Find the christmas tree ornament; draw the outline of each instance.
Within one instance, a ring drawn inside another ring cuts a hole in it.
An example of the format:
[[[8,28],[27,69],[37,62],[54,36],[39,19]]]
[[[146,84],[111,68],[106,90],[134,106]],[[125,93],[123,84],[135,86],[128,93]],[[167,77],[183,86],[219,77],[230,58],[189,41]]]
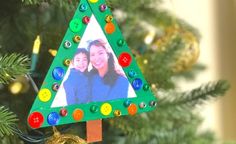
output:
[[[31,128],[35,129],[44,127],[61,125],[80,122],[87,122],[87,142],[94,142],[102,140],[102,124],[101,119],[109,118],[127,115],[133,115],[154,110],[156,105],[157,99],[149,88],[149,86],[138,66],[127,44],[124,39],[118,26],[111,12],[107,6],[105,0],[81,0],[75,13],[68,26],[67,30],[55,57],[50,67],[32,107],[28,117],[28,123]],[[58,143],[63,142],[60,138],[66,137],[57,133],[47,143]],[[103,70],[104,68],[108,69],[109,73]]]
[[[158,37],[158,38],[155,42],[154,40],[154,44],[152,46],[153,49],[157,49],[159,51],[165,51],[166,49],[167,44],[171,43],[173,40],[173,39],[182,34],[182,30],[180,28],[178,24],[175,24],[166,28],[165,29],[162,35]]]
[[[183,39],[183,41],[185,45],[181,52],[180,53],[179,57],[177,58],[175,63],[172,66],[174,72],[180,72],[188,70],[197,62],[200,53],[199,42],[198,43],[197,39],[192,33],[188,32],[184,32],[182,35]]]
[[[176,23],[175,25],[170,27],[166,28],[165,33],[165,35],[160,38],[152,45],[153,49],[157,49],[157,51],[162,52],[166,51],[167,46],[168,44],[173,42],[173,41],[176,37],[180,37],[184,47],[182,48],[177,52],[178,56],[175,61],[171,65],[173,72],[177,73],[180,72],[185,71],[191,68],[196,62],[198,58],[200,53],[199,42],[196,36],[192,33],[191,32],[182,30]]]
[[[68,144],[66,143],[71,144],[87,144],[87,142],[83,139],[77,136],[68,134],[60,134],[60,133],[54,126],[53,128],[53,132],[54,132],[53,136],[52,136],[47,140],[45,144]]]

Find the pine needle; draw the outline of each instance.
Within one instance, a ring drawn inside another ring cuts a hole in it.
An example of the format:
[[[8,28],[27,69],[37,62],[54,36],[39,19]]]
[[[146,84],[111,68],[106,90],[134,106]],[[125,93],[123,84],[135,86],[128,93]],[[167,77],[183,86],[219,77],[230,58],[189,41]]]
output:
[[[0,57],[0,83],[7,84],[17,76],[27,74],[25,73],[29,72],[30,64],[29,58],[28,57],[21,54],[18,54],[14,53],[12,54],[5,54],[4,56]]]
[[[204,102],[216,97],[224,95],[229,88],[230,86],[228,82],[224,80],[220,80],[216,82],[210,82],[201,86],[198,88],[194,89],[189,92],[185,92],[180,94],[176,96],[165,97],[160,99],[159,102],[159,106],[184,106],[193,107],[200,104],[204,103]]]
[[[5,108],[6,107],[1,106],[0,109],[0,137],[2,137],[6,135],[13,135],[13,125],[15,125],[15,122],[18,121],[17,116],[12,112]]]

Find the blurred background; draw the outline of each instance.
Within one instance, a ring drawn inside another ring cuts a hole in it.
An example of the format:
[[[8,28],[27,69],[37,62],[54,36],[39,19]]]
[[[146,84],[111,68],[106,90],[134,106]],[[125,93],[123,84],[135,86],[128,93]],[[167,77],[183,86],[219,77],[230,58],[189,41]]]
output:
[[[232,144],[236,144],[236,96],[235,57],[236,51],[235,47],[236,37],[236,0],[145,0],[106,0],[106,4],[111,10],[141,70],[158,100],[157,108],[152,112],[139,115],[122,117],[103,120],[103,142],[99,143],[118,144],[129,144],[134,143],[147,144]],[[80,0],[18,0],[0,1],[0,121],[0,130],[1,144],[45,143],[53,133],[51,127],[35,130],[30,129],[27,123],[27,117],[36,96],[35,86],[40,87],[55,56],[70,21],[79,5]],[[76,135],[86,139],[85,132],[85,123],[77,123],[58,127],[59,131]],[[10,132],[15,133],[13,137]],[[36,85],[32,84],[33,80]]]
[[[223,1],[219,0],[174,0],[165,0],[163,6],[165,8],[166,8],[178,17],[187,21],[193,26],[198,29],[202,37],[201,38],[200,47],[201,53],[198,61],[206,65],[207,69],[199,75],[197,76],[197,80],[192,83],[183,83],[183,87],[186,88],[193,87],[199,84],[203,81],[207,81],[214,80],[221,78],[226,79],[230,82],[231,88],[227,94],[223,97],[203,108],[201,113],[204,118],[203,128],[209,128],[215,131],[220,138],[226,140],[236,140],[236,111],[235,113],[236,105],[236,67],[235,63],[236,59],[235,57],[236,51],[235,40],[236,42],[236,31],[235,27],[236,23],[236,0]]]

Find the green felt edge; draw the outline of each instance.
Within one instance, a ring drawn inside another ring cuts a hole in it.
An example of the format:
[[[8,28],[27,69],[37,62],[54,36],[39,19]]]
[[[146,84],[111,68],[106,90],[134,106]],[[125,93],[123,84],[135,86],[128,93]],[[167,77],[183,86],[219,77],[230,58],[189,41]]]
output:
[[[78,35],[82,37],[83,34],[86,28],[86,24],[83,24],[82,29],[78,33],[74,33],[68,28],[66,33],[59,48],[58,52],[51,65],[44,81],[40,89],[46,88],[50,90],[52,94],[51,98],[48,102],[43,102],[39,100],[38,95],[31,109],[30,114],[37,111],[43,114],[44,121],[41,127],[45,127],[50,126],[47,121],[47,117],[51,112],[55,112],[59,113],[61,108],[66,108],[68,112],[67,116],[61,117],[57,125],[60,125],[72,123],[92,120],[99,119],[114,117],[114,110],[120,110],[122,115],[128,115],[127,107],[124,106],[124,101],[129,100],[134,104],[136,104],[138,109],[137,113],[147,112],[155,109],[155,107],[149,105],[150,101],[157,101],[156,97],[153,94],[150,89],[146,91],[142,89],[135,91],[137,96],[138,97],[132,98],[122,99],[107,101],[108,103],[112,105],[112,111],[109,115],[105,116],[100,113],[100,108],[102,104],[107,103],[105,102],[93,102],[86,104],[73,105],[62,107],[58,107],[52,108],[50,107],[55,97],[56,93],[52,90],[52,86],[55,82],[60,84],[62,80],[58,81],[54,80],[52,76],[52,72],[55,67],[62,67],[66,72],[68,68],[62,64],[65,59],[72,59],[77,48],[78,44],[74,43],[72,39],[74,35]],[[104,12],[100,12],[99,7],[101,4],[105,4],[105,0],[100,0],[96,3],[90,3],[85,0],[81,0],[76,11],[74,17],[71,19],[82,19],[85,15],[90,17],[93,13],[96,19],[100,25],[110,44],[113,50],[117,57],[123,52],[128,52],[132,57],[132,61],[130,66],[123,68],[124,72],[126,73],[127,77],[131,83],[136,77],[142,79],[143,83],[147,85],[147,83],[138,67],[132,54],[126,43],[121,47],[117,46],[117,40],[123,37],[115,20],[112,21],[116,28],[115,32],[111,34],[108,34],[104,31],[105,23],[106,25],[105,18],[108,15],[112,15],[109,9]],[[84,113],[84,117],[79,121],[75,121],[72,116],[74,109],[81,109]],[[91,6],[84,12],[80,12],[79,7],[82,3]],[[70,49],[65,49],[63,45],[66,40],[70,40],[73,45]],[[137,74],[137,76],[133,78],[128,77],[128,72],[133,69]],[[92,105],[98,106],[99,112],[93,113],[89,110]],[[144,108],[139,108],[139,104],[142,102],[146,103],[147,106]]]

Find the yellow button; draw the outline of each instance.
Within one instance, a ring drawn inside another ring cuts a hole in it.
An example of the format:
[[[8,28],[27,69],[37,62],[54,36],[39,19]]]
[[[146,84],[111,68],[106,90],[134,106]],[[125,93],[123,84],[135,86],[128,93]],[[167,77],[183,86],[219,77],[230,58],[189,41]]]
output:
[[[109,103],[106,103],[102,104],[102,105],[100,109],[101,113],[106,116],[110,114],[112,111],[112,107]]]
[[[89,0],[89,2],[94,3],[98,2],[98,0]]]
[[[50,90],[46,89],[41,89],[39,92],[38,97],[39,95],[39,100],[43,102],[45,102],[49,101],[51,97],[51,93]]]

